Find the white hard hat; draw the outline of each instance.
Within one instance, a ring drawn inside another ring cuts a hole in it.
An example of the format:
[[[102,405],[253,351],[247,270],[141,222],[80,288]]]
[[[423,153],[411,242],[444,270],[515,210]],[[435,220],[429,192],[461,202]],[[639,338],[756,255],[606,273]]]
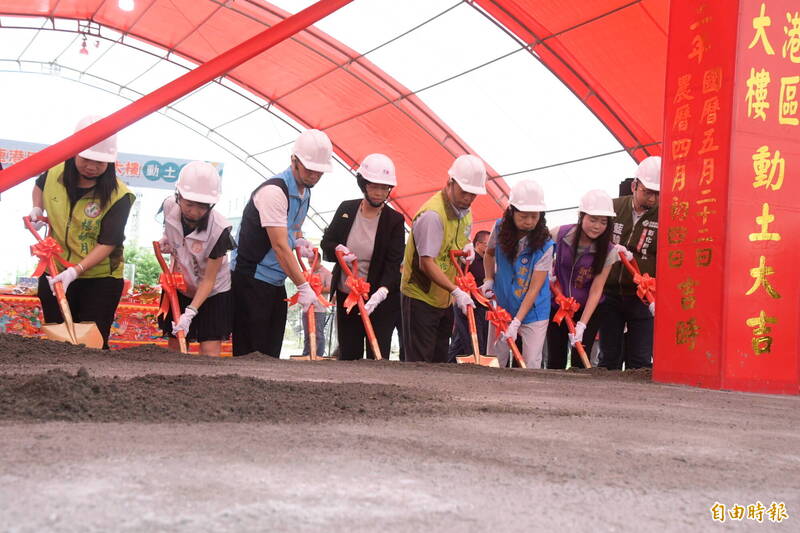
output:
[[[587,192],[582,196],[579,202],[579,211],[594,216],[606,216],[613,217],[617,215],[614,210],[613,201],[609,195],[604,190],[595,189]]]
[[[117,136],[114,134],[95,145],[77,154],[83,158],[101,162],[112,163],[116,161],[117,153]],[[79,131],[100,120],[102,117],[98,115],[89,115],[82,118],[78,123],[75,129],[75,132]]]
[[[221,179],[215,167],[209,163],[201,161],[194,161],[185,165],[181,170],[178,179],[176,187],[181,197],[187,200],[207,204],[216,204],[219,200],[221,193]]]
[[[389,185],[393,187],[397,185],[394,162],[387,156],[379,153],[375,153],[366,156],[363,160],[357,171],[367,182],[378,184]]]
[[[333,150],[331,141],[325,133],[319,130],[311,129],[302,132],[295,142],[293,148],[292,152],[300,161],[305,168],[309,170],[321,172],[330,172],[332,169],[331,159]]]
[[[454,162],[448,171],[448,175],[459,184],[463,191],[473,194],[486,194],[485,184],[486,180],[486,169],[482,160],[476,156],[468,154],[459,156]]]
[[[511,189],[509,199],[510,204],[520,211],[529,212],[542,212],[546,210],[543,190],[539,184],[532,180],[523,180],[516,183]]]
[[[635,174],[635,178],[642,183],[642,185],[648,189],[655,191],[660,191],[661,161],[661,156],[650,156],[643,160],[639,165]]]

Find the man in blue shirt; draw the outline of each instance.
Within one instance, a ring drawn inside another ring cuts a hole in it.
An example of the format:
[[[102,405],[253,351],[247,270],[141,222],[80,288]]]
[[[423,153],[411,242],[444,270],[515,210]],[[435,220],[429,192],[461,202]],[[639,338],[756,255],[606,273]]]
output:
[[[294,255],[294,248],[299,247],[303,256],[312,256],[312,247],[302,236],[302,228],[309,206],[311,188],[319,182],[323,173],[331,171],[332,144],[326,134],[318,130],[307,130],[300,135],[294,144],[289,168],[257,187],[244,209],[238,237],[238,247],[232,257],[232,287],[234,299],[233,356],[240,356],[256,351],[276,358],[280,356],[287,314],[285,280],[288,276],[296,285],[299,293],[298,302],[305,312],[318,298],[306,280]]]

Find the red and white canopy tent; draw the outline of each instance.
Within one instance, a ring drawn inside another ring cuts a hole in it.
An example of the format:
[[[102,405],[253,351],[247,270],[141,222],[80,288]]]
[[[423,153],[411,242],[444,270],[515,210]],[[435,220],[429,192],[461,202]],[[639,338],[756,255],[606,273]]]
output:
[[[342,162],[353,167],[369,152],[390,153],[403,179],[392,195],[394,205],[409,218],[426,198],[441,186],[441,181],[454,157],[473,150],[411,91],[354,50],[314,27],[309,27],[228,71],[224,78],[257,95],[301,125],[327,131]],[[582,100],[635,160],[660,152],[664,70],[665,66],[667,1],[647,0],[630,2],[600,1],[588,3],[575,0],[548,3],[480,0],[466,4],[502,27],[518,43],[520,52],[534,54]],[[166,50],[196,65],[203,65],[223,52],[285,19],[290,14],[268,3],[254,0],[219,1],[211,0],[137,0],[133,12],[122,11],[113,0],[47,1],[0,0],[0,16],[8,15],[83,20],[120,32],[122,41],[128,36]],[[497,218],[509,188],[486,161],[490,168],[489,196],[479,198],[472,209],[480,226]],[[0,176],[0,191],[11,185],[7,177]],[[359,1],[342,9],[357,10]]]

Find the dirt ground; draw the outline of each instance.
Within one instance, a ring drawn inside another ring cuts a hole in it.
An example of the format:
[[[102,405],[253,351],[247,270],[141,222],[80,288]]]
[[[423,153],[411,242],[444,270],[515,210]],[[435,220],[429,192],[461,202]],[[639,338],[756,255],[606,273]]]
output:
[[[651,383],[649,372],[499,370],[461,365],[432,365],[366,361],[299,362],[273,359],[256,354],[234,359],[179,355],[155,347],[105,352],[0,334],[0,530],[5,531],[432,531],[690,531],[777,529],[796,532],[800,514],[800,398],[714,391]],[[784,503],[788,517],[780,522],[726,519],[724,524],[713,522],[710,509],[717,501],[727,506]]]

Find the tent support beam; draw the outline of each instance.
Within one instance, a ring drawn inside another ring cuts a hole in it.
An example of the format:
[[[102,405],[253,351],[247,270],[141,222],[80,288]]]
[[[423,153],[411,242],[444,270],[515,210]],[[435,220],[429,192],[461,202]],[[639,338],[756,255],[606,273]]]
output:
[[[148,94],[86,128],[0,172],[0,193],[46,170],[105,139],[128,126],[233,69],[252,58],[294,35],[353,1],[351,0],[321,0],[214,58],[158,89]]]

